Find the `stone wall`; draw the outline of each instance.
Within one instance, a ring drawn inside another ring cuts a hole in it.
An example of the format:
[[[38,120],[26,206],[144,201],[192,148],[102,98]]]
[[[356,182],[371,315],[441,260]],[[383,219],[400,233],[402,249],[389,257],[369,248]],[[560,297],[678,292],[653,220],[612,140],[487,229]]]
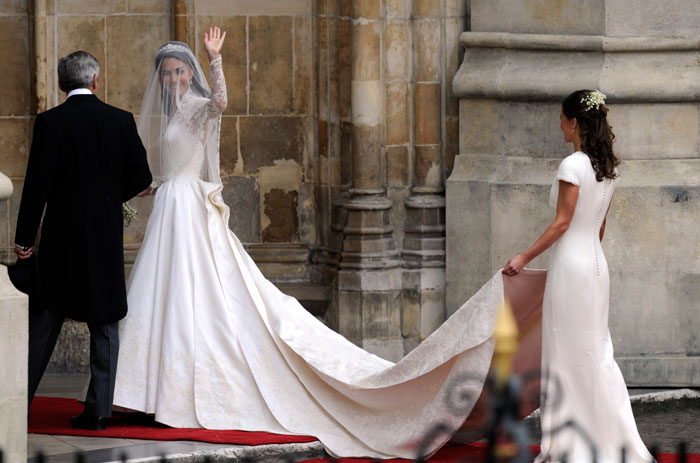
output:
[[[700,320],[697,316],[700,241],[697,229],[700,139],[700,68],[696,59],[700,48],[696,26],[700,20],[700,4],[694,1],[640,2],[597,0],[574,2],[535,2],[527,0],[472,0],[471,31],[462,34],[462,43],[468,48],[453,87],[460,98],[460,154],[447,184],[447,263],[448,313],[455,309],[514,255],[524,250],[542,233],[555,214],[547,204],[549,189],[559,161],[572,150],[563,142],[559,126],[560,101],[572,91],[582,88],[600,89],[608,95],[611,124],[616,135],[615,152],[622,158],[621,179],[612,202],[603,243],[611,273],[610,326],[618,362],[629,385],[652,386],[700,385],[700,347],[697,336]],[[529,264],[534,267],[547,267],[547,253]]]
[[[0,448],[3,452],[4,461],[13,462],[26,462],[27,444],[26,426],[27,422],[27,352],[28,336],[27,332],[28,320],[28,298],[13,287],[7,274],[7,268],[0,265],[0,367],[4,373],[3,380],[0,384],[0,438]]]
[[[0,58],[7,67],[7,71],[0,74],[0,149],[0,171],[5,173],[14,183],[14,193],[10,200],[0,202],[0,245],[3,257],[7,258],[14,236],[15,224],[21,191],[21,181],[25,171],[30,142],[30,135],[32,126],[30,81],[31,75],[30,65],[32,56],[30,48],[31,41],[29,34],[30,21],[26,0],[3,0],[0,4],[0,39],[4,45],[0,49]]]
[[[327,162],[330,181],[325,210],[330,210],[330,229],[321,244],[319,254],[339,270],[331,273],[334,289],[328,323],[342,334],[365,348],[386,358],[397,359],[413,348],[444,320],[444,179],[457,149],[457,100],[452,96],[449,84],[460,62],[460,47],[457,38],[468,22],[468,2],[445,0],[365,0],[357,1],[323,2],[318,30],[326,35],[319,42],[319,67],[320,76],[328,73],[330,80],[324,102],[324,92],[319,93],[320,140],[327,134],[328,149],[321,148],[322,163]]]

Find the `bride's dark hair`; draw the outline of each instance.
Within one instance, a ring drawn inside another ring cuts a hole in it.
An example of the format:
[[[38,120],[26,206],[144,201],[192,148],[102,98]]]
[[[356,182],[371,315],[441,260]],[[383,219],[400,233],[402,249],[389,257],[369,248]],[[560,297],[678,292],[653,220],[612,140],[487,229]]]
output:
[[[615,169],[620,163],[613,150],[613,144],[615,137],[607,120],[608,109],[603,102],[597,106],[587,104],[586,100],[591,94],[592,90],[579,90],[570,94],[563,100],[562,107],[563,114],[569,119],[575,118],[578,122],[582,151],[590,158],[592,166],[595,172],[597,181],[601,181],[606,178],[613,179],[617,177]]]

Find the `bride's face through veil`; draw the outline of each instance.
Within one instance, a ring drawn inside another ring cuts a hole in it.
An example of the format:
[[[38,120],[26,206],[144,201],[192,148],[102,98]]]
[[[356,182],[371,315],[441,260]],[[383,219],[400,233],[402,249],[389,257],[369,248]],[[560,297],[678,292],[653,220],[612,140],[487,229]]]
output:
[[[164,134],[172,126],[178,131],[182,124],[193,127],[197,121],[188,119],[200,113],[206,115],[206,111],[197,111],[197,108],[205,107],[211,99],[211,91],[204,73],[198,61],[188,45],[182,42],[169,41],[162,45],[155,53],[152,71],[147,83],[139,113],[137,125],[139,134],[147,151],[149,164],[156,185],[169,176],[167,159],[168,152],[164,142]],[[201,141],[205,150],[205,158],[201,178],[214,183],[221,183],[218,171],[219,157],[219,139],[220,117],[199,121],[203,124]],[[182,117],[174,118],[178,113]],[[188,109],[181,112],[184,107]]]
[[[193,72],[185,63],[174,57],[167,57],[162,61],[159,72],[164,98],[172,99],[181,96],[189,89],[191,80],[193,76]]]

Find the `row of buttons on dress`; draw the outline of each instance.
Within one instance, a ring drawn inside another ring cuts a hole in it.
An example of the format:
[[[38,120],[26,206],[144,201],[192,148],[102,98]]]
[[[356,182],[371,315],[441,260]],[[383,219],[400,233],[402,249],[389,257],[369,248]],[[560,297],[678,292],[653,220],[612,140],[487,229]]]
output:
[[[596,225],[593,230],[594,246],[594,251],[596,271],[596,274],[599,278],[600,272],[599,259],[597,249],[597,241],[599,237],[600,226],[602,225],[602,217],[605,206],[607,202],[607,189],[609,180],[604,178],[603,183],[603,196],[596,220]]]

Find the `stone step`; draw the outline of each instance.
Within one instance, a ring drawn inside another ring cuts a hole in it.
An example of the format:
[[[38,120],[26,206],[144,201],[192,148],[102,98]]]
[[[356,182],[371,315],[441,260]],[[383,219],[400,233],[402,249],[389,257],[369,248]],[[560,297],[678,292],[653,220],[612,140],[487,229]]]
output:
[[[60,461],[69,462],[78,461],[116,463],[127,461],[131,463],[160,463],[164,461],[171,463],[248,461],[253,462],[290,462],[329,457],[320,442],[289,444],[274,444],[253,446],[199,443],[200,442],[174,441],[165,442],[145,441],[141,444],[135,439],[95,438],[40,435],[28,435],[29,446],[27,463],[37,463],[41,461]],[[39,459],[39,454],[43,454],[43,459]]]

